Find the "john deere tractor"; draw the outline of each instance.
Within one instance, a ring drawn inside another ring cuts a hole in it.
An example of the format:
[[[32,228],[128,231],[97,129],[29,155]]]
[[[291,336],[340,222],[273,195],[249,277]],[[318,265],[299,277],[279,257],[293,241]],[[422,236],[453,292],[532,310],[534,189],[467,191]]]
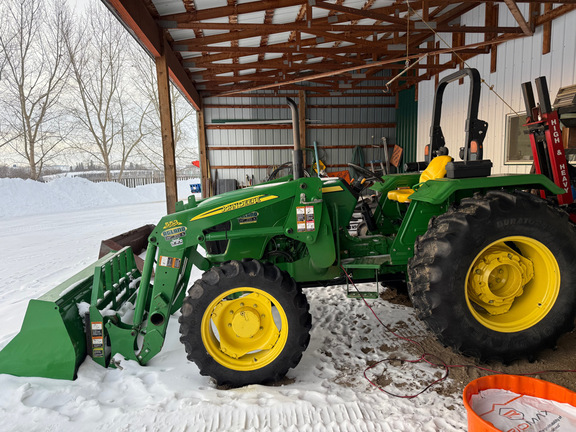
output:
[[[187,203],[179,202],[176,213],[165,216],[150,233],[143,271],[136,269],[130,249],[116,251],[39,299],[31,301],[20,333],[0,352],[0,372],[18,375],[73,379],[86,353],[103,366],[114,365],[117,354],[144,365],[162,350],[170,315],[179,310],[180,338],[191,361],[220,384],[235,386],[276,381],[297,365],[309,342],[311,323],[308,302],[301,288],[345,283],[346,274],[356,282],[383,282],[400,274],[406,278],[411,298],[419,316],[443,343],[460,352],[485,360],[511,361],[554,345],[558,337],[573,327],[576,302],[576,234],[570,218],[571,191],[562,146],[554,142],[559,127],[557,113],[534,104],[530,86],[525,86],[530,132],[535,155],[537,174],[515,175],[491,175],[491,162],[482,158],[487,123],[477,118],[481,79],[475,69],[465,69],[440,80],[436,93],[430,141],[423,172],[380,176],[360,165],[353,168],[363,175],[349,184],[338,178],[303,177],[300,145],[295,141],[293,175],[198,201],[189,196]],[[456,162],[448,153],[440,125],[442,98],[446,85],[465,76],[471,80],[465,143]],[[362,207],[368,232],[364,236],[351,233],[348,226],[367,185],[380,197],[375,208]],[[189,281],[193,265],[204,272],[199,280]],[[134,305],[132,314],[119,314],[129,304]],[[288,100],[297,120],[295,102]]]

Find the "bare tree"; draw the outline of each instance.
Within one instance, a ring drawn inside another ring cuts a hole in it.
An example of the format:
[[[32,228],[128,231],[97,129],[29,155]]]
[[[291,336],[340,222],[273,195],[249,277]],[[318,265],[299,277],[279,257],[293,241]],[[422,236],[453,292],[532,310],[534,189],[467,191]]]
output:
[[[0,82],[1,123],[4,129],[0,137],[0,147],[7,146],[26,160],[29,166],[31,178],[36,179],[41,175],[44,165],[55,156],[65,137],[59,101],[66,86],[69,73],[69,61],[63,41],[64,35],[70,30],[71,21],[68,8],[61,0],[4,0],[0,6],[0,14],[2,18],[0,25],[0,63],[2,74]]]
[[[146,137],[151,134],[150,128],[146,123],[147,114],[149,109],[149,103],[143,107],[136,103],[136,109],[133,107],[127,111],[123,105],[120,106],[120,115],[121,123],[125,125],[131,124],[131,128],[124,127],[120,129],[119,138],[121,151],[120,152],[121,159],[118,179],[122,177],[130,156],[132,156],[134,150],[138,149],[140,145],[144,142]]]
[[[158,95],[156,69],[153,61],[147,59],[147,61],[141,61],[134,64],[140,79],[135,83],[145,100],[149,101],[153,109],[148,111],[146,120],[155,133],[149,135],[142,143],[137,150],[139,155],[149,163],[159,170],[163,170],[163,156],[161,143],[160,109]],[[197,132],[196,113],[190,104],[172,83],[170,83],[170,98],[176,160],[176,166],[189,166],[191,161],[198,158],[197,145]]]
[[[121,178],[127,159],[149,131],[142,127],[147,107],[135,102],[133,92],[133,72],[130,67],[130,59],[137,55],[135,43],[118,21],[99,4],[91,3],[81,20],[82,26],[77,29],[77,33],[66,38],[66,42],[71,59],[74,78],[79,104],[71,109],[71,113],[77,120],[83,135],[77,138],[80,147],[94,157],[105,167],[107,180],[112,180],[111,167],[119,162],[121,169],[117,179]]]

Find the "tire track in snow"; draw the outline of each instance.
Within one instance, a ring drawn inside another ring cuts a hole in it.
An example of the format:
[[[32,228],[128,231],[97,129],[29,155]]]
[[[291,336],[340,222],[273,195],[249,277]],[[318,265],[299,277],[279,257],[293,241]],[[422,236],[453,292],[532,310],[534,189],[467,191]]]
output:
[[[434,420],[422,415],[422,419],[415,422],[405,420],[399,412],[392,415],[396,418],[391,422],[386,407],[377,408],[364,405],[357,401],[328,406],[316,407],[307,403],[279,405],[272,407],[247,407],[243,409],[232,405],[215,407],[209,403],[201,403],[190,408],[185,417],[175,417],[171,412],[155,412],[152,419],[146,412],[134,413],[144,424],[154,424],[153,431],[179,430],[194,431],[242,431],[281,432],[288,431],[379,432],[433,432],[441,430],[446,432],[464,430],[453,427],[446,423],[439,424]],[[123,423],[137,425],[133,418],[116,418],[113,423],[102,423],[102,430],[112,429],[123,430]]]

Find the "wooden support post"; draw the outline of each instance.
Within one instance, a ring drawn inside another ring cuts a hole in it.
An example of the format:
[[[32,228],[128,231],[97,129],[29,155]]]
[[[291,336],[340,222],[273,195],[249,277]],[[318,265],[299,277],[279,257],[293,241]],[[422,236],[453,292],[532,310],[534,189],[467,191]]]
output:
[[[543,26],[543,43],[542,54],[544,55],[550,53],[551,49],[551,41],[552,25],[552,21],[547,21]],[[545,3],[544,8],[544,14],[549,13],[552,9],[552,4]]]
[[[488,2],[486,5],[486,13],[485,22],[487,27],[497,27],[499,19],[499,6],[494,4],[493,2]],[[498,45],[490,45],[490,73],[495,73],[497,69],[497,53]],[[498,35],[495,33],[489,33],[485,34],[485,41],[491,40]]]
[[[169,73],[166,56],[163,54],[156,58],[156,65],[160,116],[161,124],[162,141],[164,168],[166,197],[167,211],[168,214],[174,213],[177,200],[177,185],[175,155],[175,146],[173,134],[169,81]],[[168,42],[164,39],[164,46]]]
[[[303,157],[303,164],[306,168],[307,161],[305,149],[306,147],[306,94],[304,90],[299,90],[299,120],[298,118],[300,135],[299,137],[300,141],[300,148],[302,149]]]
[[[424,22],[429,22],[429,0],[422,0],[422,18]],[[434,65],[434,56],[428,56],[424,61],[426,65]],[[434,46],[434,42],[433,39],[426,42],[426,46],[427,50],[432,51]],[[416,83],[416,102],[417,100],[418,89],[419,85]],[[425,71],[424,70],[424,75],[430,77],[430,73]]]
[[[535,32],[537,18],[540,16],[541,5],[539,2],[538,4],[534,3],[530,3],[529,6],[529,22],[530,28],[533,33]]]
[[[436,73],[435,76],[435,88],[438,87],[439,81],[439,73]],[[435,56],[435,64],[440,64],[440,56],[441,55],[437,54]],[[440,41],[437,41],[436,44],[436,49],[438,50],[440,46]]]
[[[199,153],[201,174],[202,196],[204,198],[211,196],[211,176],[206,146],[206,133],[205,122],[204,107],[203,105],[197,113],[198,128],[199,148]]]

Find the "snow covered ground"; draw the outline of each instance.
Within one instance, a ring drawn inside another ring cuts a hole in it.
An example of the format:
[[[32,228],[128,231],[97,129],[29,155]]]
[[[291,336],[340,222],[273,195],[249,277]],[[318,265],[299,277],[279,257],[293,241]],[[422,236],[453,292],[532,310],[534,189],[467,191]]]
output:
[[[313,318],[311,342],[300,364],[277,386],[254,385],[232,390],[218,389],[211,379],[201,376],[196,366],[186,360],[184,349],[179,340],[177,316],[171,318],[165,347],[145,368],[132,361],[121,361],[122,369],[103,369],[88,358],[80,368],[77,381],[68,381],[0,375],[0,431],[220,431],[457,431],[466,430],[466,415],[460,395],[437,386],[414,399],[395,398],[380,391],[364,380],[363,371],[369,365],[388,357],[414,356],[413,350],[381,327],[361,301],[347,299],[344,287],[305,289]],[[101,240],[147,223],[156,223],[165,212],[163,184],[130,189],[114,184],[94,184],[81,179],[62,179],[46,184],[0,178],[0,264],[0,348],[18,332],[29,299],[39,296],[96,260]],[[414,393],[440,372],[431,368],[386,362],[371,373],[388,390],[402,394]],[[426,332],[409,307],[378,300],[368,300],[384,323],[407,336],[422,338]],[[180,198],[188,196],[190,181],[179,183]]]

